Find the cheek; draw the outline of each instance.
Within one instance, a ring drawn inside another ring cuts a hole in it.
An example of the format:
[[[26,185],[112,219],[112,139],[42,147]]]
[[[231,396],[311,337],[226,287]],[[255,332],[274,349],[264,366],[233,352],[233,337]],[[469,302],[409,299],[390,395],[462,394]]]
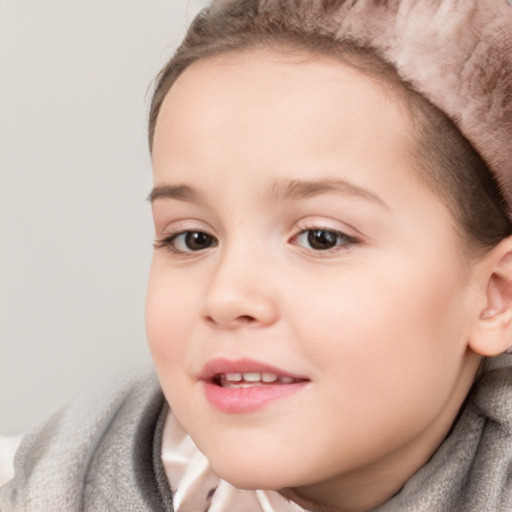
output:
[[[165,267],[155,255],[150,272],[146,302],[146,330],[149,347],[158,372],[163,367],[168,370],[175,366],[183,365],[183,360],[186,344],[183,342],[193,322],[192,312],[196,312],[193,303],[194,299],[190,293],[191,285],[173,277],[171,272],[165,272]]]
[[[346,286],[320,287],[323,293],[313,294],[293,313],[296,320],[294,334],[304,358],[310,362],[315,372],[315,407],[325,420],[319,451],[327,455],[322,461],[322,472],[330,454],[334,466],[343,458],[356,460],[369,459],[400,445],[404,440],[413,439],[443,410],[455,387],[462,353],[459,330],[452,316],[457,308],[450,285],[441,287],[406,274],[403,281],[397,279],[403,273],[389,274],[383,279],[380,273],[373,275],[366,271],[365,278],[344,279]],[[353,441],[334,448],[340,436]]]
[[[430,393],[430,388],[424,384],[437,380],[449,388],[455,372],[451,371],[463,355],[465,348],[465,336],[462,329],[464,292],[457,279],[443,268],[433,272],[421,271],[421,266],[395,263],[394,267],[385,264],[383,268],[351,270],[343,279],[318,280],[310,289],[316,289],[294,313],[296,320],[294,335],[302,341],[301,347],[306,358],[338,380],[344,387],[334,387],[336,395],[342,389],[358,389],[357,400],[366,395],[371,401],[380,396],[386,403],[392,395],[400,397],[409,394],[408,390],[421,394]]]

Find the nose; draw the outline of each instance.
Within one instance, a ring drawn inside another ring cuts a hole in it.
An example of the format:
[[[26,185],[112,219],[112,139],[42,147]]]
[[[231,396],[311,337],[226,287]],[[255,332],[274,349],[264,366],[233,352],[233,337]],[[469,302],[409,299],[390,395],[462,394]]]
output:
[[[202,316],[206,322],[214,326],[229,329],[236,329],[244,326],[249,327],[261,327],[270,325],[278,320],[278,310],[272,277],[265,270],[265,265],[262,261],[258,263],[256,258],[238,253],[239,254],[224,255],[217,264],[205,293],[202,310]]]

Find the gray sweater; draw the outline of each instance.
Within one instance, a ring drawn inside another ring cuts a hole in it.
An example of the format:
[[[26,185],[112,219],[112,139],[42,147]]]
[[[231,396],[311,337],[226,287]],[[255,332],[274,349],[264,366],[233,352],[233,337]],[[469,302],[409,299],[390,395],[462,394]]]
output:
[[[44,426],[26,437],[19,450],[15,461],[16,477],[0,490],[0,512],[137,511],[172,511],[172,495],[160,458],[163,426],[167,411],[167,406],[157,381],[151,372],[122,381],[108,396],[97,394],[82,397],[60,411]],[[376,512],[512,512],[512,356],[500,356],[471,392],[451,433],[427,464],[407,482],[401,491],[387,503],[377,508]]]

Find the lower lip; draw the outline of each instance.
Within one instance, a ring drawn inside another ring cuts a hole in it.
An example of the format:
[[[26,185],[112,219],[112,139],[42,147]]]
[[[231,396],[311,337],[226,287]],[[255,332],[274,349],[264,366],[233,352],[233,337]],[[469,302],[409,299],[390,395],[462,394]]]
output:
[[[289,384],[279,384],[275,385],[269,384],[240,388],[232,388],[222,387],[210,382],[204,382],[206,396],[210,403],[222,412],[231,413],[245,413],[254,412],[262,408],[267,404],[272,401],[287,397],[301,390],[307,384],[307,380]]]

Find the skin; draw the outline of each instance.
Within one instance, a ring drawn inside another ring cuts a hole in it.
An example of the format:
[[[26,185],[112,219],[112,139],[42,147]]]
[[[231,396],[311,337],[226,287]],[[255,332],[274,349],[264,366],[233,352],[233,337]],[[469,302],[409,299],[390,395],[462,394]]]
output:
[[[147,301],[147,334],[158,375],[170,408],[221,477],[240,488],[277,489],[303,506],[339,511],[364,511],[386,501],[429,459],[449,430],[474,378],[481,357],[470,344],[487,346],[479,325],[497,313],[488,304],[489,277],[506,248],[483,261],[470,262],[458,246],[454,221],[446,206],[421,179],[411,155],[410,125],[402,110],[374,81],[336,61],[268,50],[254,50],[198,61],[184,71],[165,98],[157,123],[153,149],[155,191],[152,203],[157,241],[150,274]],[[256,359],[309,379],[299,392],[271,402],[256,412],[229,415],[208,403],[198,373],[212,357]],[[317,251],[309,245],[306,230],[315,228],[342,233],[335,248]],[[178,232],[207,232],[213,245],[191,252]],[[296,193],[283,194],[292,180],[336,184],[332,187],[292,187]],[[189,186],[165,193],[168,186]]]

